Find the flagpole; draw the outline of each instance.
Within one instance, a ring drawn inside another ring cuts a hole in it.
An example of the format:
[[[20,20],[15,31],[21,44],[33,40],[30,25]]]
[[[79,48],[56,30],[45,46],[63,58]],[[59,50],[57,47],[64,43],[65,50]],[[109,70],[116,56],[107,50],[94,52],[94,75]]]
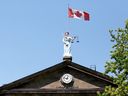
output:
[[[68,2],[68,6],[67,11],[68,12],[67,17],[68,18],[67,21],[67,27],[68,25],[67,30],[70,31],[70,24],[69,11],[69,7],[70,7]]]

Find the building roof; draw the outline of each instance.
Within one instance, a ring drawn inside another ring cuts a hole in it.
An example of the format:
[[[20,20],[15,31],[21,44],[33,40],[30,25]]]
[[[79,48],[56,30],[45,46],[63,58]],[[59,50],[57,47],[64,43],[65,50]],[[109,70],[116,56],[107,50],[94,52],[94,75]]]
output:
[[[0,87],[0,93],[2,94],[8,92],[9,92],[11,91],[9,90],[12,90],[11,93],[12,92],[23,92],[21,91],[26,92],[32,91],[41,92],[39,91],[43,89],[29,88],[27,88],[25,89],[20,86],[22,86],[30,82],[35,80],[37,78],[41,76],[47,77],[50,74],[54,72],[57,72],[59,70],[68,69],[69,67],[69,71],[70,69],[72,70],[76,70],[74,71],[81,72],[83,74],[85,74],[92,77],[102,81],[106,83],[107,84],[114,86],[115,86],[109,76],[103,74],[99,72],[88,68],[75,63],[70,61],[64,61],[60,63],[50,67],[46,69],[40,71],[33,74],[20,79],[8,84],[4,85]],[[48,88],[50,89],[45,88],[47,89],[43,88],[45,89],[44,92],[49,92],[47,91],[46,90],[46,89],[52,91],[50,92],[55,92],[55,90],[59,90],[61,92],[62,89],[52,89]],[[89,91],[93,92],[92,90],[96,91],[97,89],[93,88],[91,89],[86,89],[87,91],[85,92],[89,92]],[[73,90],[78,90],[80,91],[80,89],[76,88],[75,88],[72,90],[71,88],[72,92],[76,92],[74,91]],[[84,89],[81,89],[81,92],[83,92]],[[102,90],[102,88],[100,88],[97,90]],[[67,72],[69,72],[68,70],[64,70]],[[63,90],[62,92],[64,92]],[[20,88],[22,89],[19,89]],[[12,89],[15,89],[13,90]]]

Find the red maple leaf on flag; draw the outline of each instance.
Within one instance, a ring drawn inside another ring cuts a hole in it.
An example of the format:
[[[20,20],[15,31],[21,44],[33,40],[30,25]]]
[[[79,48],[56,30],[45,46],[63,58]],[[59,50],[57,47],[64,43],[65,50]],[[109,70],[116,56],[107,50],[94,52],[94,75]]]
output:
[[[82,15],[83,14],[78,11],[76,11],[75,14],[77,17],[81,17]]]

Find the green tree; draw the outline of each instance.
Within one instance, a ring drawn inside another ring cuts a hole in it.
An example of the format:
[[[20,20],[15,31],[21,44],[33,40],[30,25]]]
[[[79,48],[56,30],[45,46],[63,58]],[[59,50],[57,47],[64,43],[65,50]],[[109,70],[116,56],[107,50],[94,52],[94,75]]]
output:
[[[123,28],[119,28],[116,30],[111,30],[109,31],[111,36],[111,42],[115,43],[114,44],[112,47],[113,49],[114,50],[110,51],[111,55],[111,57],[110,61],[106,62],[105,69],[105,74],[110,74],[108,73],[112,74],[113,83],[117,85],[117,87],[115,88],[111,86],[107,86],[105,87],[105,91],[102,93],[98,93],[99,96],[128,96],[128,20],[126,20],[125,28],[121,29]]]

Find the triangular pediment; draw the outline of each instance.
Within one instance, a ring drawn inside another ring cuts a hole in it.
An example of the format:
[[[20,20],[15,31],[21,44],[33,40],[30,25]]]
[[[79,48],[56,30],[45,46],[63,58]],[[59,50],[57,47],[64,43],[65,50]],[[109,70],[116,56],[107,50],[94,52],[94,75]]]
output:
[[[75,63],[71,62],[64,61],[51,67],[28,76],[16,81],[9,84],[5,85],[0,88],[0,92],[2,90],[22,89],[63,89],[67,88],[76,89],[88,89],[103,88],[107,85],[112,85],[112,81],[110,80],[108,76],[104,76],[104,75],[98,72],[91,69],[87,68]],[[66,76],[64,77],[65,74],[67,74],[71,75],[71,79],[72,79],[70,82],[70,78]],[[65,81],[62,79],[63,77],[65,80]]]

